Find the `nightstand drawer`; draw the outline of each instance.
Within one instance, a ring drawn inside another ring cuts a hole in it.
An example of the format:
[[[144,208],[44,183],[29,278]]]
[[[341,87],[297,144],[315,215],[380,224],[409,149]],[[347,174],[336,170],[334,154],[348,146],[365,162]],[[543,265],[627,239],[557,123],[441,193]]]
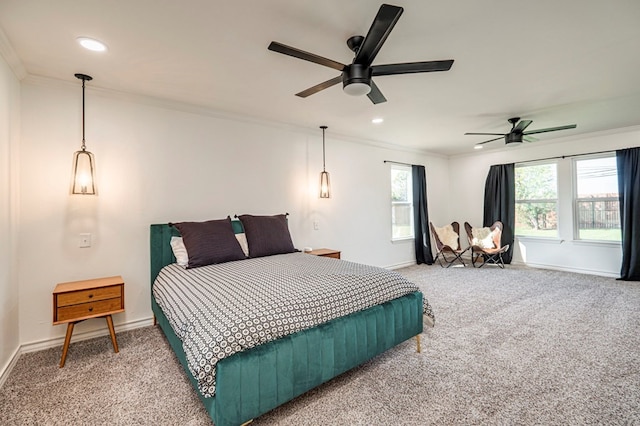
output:
[[[61,293],[57,295],[57,306],[60,307],[108,299],[117,298],[121,296],[122,286],[118,285],[117,286],[105,287],[65,293]]]
[[[57,309],[56,321],[79,320],[90,317],[101,316],[106,313],[115,313],[123,310],[122,303],[122,299],[118,297],[118,298],[109,299],[61,307]]]

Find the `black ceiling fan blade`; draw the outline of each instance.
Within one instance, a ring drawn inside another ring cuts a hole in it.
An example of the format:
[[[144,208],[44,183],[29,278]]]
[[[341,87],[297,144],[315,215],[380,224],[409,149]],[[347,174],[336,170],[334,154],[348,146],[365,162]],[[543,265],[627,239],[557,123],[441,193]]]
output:
[[[332,68],[342,72],[346,66],[344,64],[295,48],[273,41],[272,41],[268,47],[269,50],[280,53],[311,62]]]
[[[523,120],[519,121],[512,131],[519,132],[524,132],[524,131],[532,122],[532,120]]]
[[[379,76],[399,74],[418,73],[428,72],[447,71],[452,67],[454,60],[441,60],[439,61],[429,61],[405,63],[378,65],[372,66],[372,76]]]
[[[372,101],[373,104],[377,104],[382,103],[387,101],[386,99],[377,86],[372,80],[370,83],[371,91],[367,94],[368,98]]]
[[[463,135],[497,135],[504,136],[507,134],[501,133],[466,133]]]
[[[524,135],[527,135],[541,133],[556,131],[570,129],[576,128],[578,126],[574,124],[570,125],[568,125],[550,128],[541,129],[523,132]]]
[[[342,82],[342,76],[338,76],[331,79],[316,85],[298,93],[295,95],[300,97],[305,98],[320,91],[339,83]]]
[[[366,36],[358,50],[355,58],[354,63],[360,64],[369,67],[373,61],[403,12],[403,8],[401,7],[386,4],[382,4]]]
[[[540,140],[532,136],[527,135],[523,135],[523,140],[526,142],[535,142]]]
[[[489,140],[477,143],[476,145],[480,145],[495,141],[499,140],[504,138],[504,134],[502,137],[496,138]]]

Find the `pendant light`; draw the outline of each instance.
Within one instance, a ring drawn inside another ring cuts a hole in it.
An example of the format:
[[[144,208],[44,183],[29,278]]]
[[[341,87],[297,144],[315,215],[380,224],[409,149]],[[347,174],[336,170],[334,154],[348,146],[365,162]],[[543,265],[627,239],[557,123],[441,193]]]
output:
[[[82,80],[82,141],[81,150],[74,153],[73,160],[73,165],[71,189],[71,194],[88,195],[97,195],[97,191],[95,179],[95,162],[94,155],[90,152],[86,150],[85,137],[85,81],[90,81],[93,77],[83,74],[75,74],[75,77]]]
[[[330,198],[330,186],[329,173],[325,169],[325,131],[328,127],[324,125],[319,127],[322,129],[323,137],[323,170],[320,175],[320,198]]]

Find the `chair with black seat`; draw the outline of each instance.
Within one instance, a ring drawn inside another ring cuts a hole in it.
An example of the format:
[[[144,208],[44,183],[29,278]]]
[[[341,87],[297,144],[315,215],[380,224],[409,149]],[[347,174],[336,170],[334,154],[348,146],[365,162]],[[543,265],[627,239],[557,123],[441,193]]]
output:
[[[502,256],[509,248],[509,244],[501,246],[501,238],[503,227],[502,221],[496,221],[490,227],[474,228],[466,221],[464,225],[468,240],[469,246],[471,250],[471,262],[474,267],[481,267],[487,264],[497,264],[500,268],[504,268],[504,262]]]
[[[441,267],[446,267],[448,268],[456,262],[460,263],[464,266],[466,266],[461,256],[465,253],[467,249],[462,249],[460,245],[460,240],[459,235],[460,227],[458,222],[453,222],[449,225],[440,228],[434,226],[432,222],[429,223],[432,235],[436,244],[437,253],[434,262],[437,260]]]

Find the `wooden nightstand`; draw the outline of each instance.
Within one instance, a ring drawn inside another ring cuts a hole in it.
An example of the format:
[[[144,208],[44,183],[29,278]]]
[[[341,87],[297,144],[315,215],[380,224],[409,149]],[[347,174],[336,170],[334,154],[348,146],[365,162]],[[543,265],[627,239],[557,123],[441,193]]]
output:
[[[60,369],[64,366],[74,326],[77,323],[90,318],[105,317],[106,319],[115,353],[119,352],[111,314],[124,312],[124,282],[121,276],[110,277],[63,283],[57,284],[53,293],[53,325],[67,323],[67,330],[60,365]]]
[[[324,248],[320,248],[322,249],[316,249],[305,253],[324,257],[329,257],[333,258],[340,259],[341,251],[330,249]]]

